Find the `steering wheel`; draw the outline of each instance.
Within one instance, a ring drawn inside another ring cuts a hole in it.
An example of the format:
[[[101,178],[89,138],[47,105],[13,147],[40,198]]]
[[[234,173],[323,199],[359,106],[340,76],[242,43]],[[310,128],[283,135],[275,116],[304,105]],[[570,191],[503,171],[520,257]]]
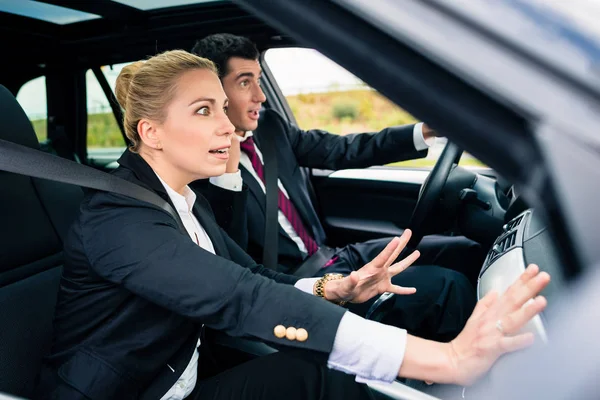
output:
[[[449,175],[454,165],[458,163],[463,152],[455,143],[448,142],[437,161],[434,167],[421,187],[418,199],[409,224],[409,228],[412,232],[411,239],[407,245],[404,253],[408,254],[415,249],[422,239],[425,233],[423,227],[440,198]],[[380,322],[392,309],[394,305],[394,294],[388,292],[381,295],[371,306],[367,312],[365,318]]]
[[[448,142],[432,170],[421,187],[416,205],[413,211],[409,225],[409,229],[413,232],[411,238],[407,245],[407,249],[415,249],[422,239],[425,234],[424,228],[429,217],[435,206],[439,200],[449,175],[454,165],[458,163],[463,152],[462,149],[452,142]]]

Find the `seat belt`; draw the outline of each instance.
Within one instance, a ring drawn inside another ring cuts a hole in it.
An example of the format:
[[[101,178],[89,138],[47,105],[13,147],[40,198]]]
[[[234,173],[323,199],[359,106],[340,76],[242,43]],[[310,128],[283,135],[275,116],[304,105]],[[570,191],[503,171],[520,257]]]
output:
[[[260,143],[263,157],[265,180],[266,204],[265,232],[262,263],[265,267],[276,270],[278,263],[278,238],[279,232],[278,209],[278,164],[276,143],[273,137],[268,140],[264,140]],[[279,130],[267,129],[267,131],[276,132]]]
[[[146,202],[158,207],[169,213],[176,221],[182,232],[186,231],[181,219],[169,203],[153,192],[143,187],[123,179],[95,169],[85,165],[15,143],[0,139],[0,170],[37,178],[45,179],[113,193],[122,195]]]

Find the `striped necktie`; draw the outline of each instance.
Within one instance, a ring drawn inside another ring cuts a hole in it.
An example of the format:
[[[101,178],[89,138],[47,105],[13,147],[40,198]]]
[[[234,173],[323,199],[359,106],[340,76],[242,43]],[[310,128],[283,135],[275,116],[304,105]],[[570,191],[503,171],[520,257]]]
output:
[[[278,206],[289,221],[296,232],[306,247],[309,256],[315,253],[318,249],[318,245],[311,234],[306,228],[296,208],[290,199],[289,200],[282,190],[278,186]],[[263,183],[265,183],[264,176],[264,167],[257,153],[253,138],[251,136],[241,143],[241,150],[247,154],[256,173]]]

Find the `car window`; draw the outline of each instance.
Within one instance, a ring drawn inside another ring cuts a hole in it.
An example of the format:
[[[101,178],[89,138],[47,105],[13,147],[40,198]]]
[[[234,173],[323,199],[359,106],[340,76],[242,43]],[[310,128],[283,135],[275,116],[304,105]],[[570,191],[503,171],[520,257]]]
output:
[[[92,70],[88,70],[86,74],[87,96],[87,149],[88,159],[95,164],[101,164],[105,165],[118,159],[127,146],[118,125],[116,118],[110,106],[109,101]],[[125,64],[100,67],[107,80],[114,93],[116,79],[119,72]]]
[[[350,133],[378,131],[387,127],[418,122],[413,116],[399,107],[355,76],[317,51],[304,48],[279,48],[266,50],[264,59],[286,99],[300,128],[305,129],[323,129],[329,132],[342,135]],[[388,166],[411,168],[432,168],[447,142],[445,138],[438,138],[426,158],[388,164]],[[486,167],[479,161],[465,152],[461,159],[460,166]]]
[[[39,142],[44,142],[47,138],[47,105],[46,82],[45,75],[31,80],[24,84],[19,90],[16,97],[17,100],[26,113],[32,124]]]

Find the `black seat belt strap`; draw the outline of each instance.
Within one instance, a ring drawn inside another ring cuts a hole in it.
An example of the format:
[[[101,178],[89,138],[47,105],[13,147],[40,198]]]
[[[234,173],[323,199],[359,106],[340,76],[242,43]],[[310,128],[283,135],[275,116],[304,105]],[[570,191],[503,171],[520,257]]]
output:
[[[278,209],[278,165],[276,144],[274,138],[270,138],[261,142],[261,147],[263,158],[265,180],[266,202],[265,234],[263,252],[263,265],[274,270],[277,269],[278,259],[278,238],[279,232]],[[279,130],[271,130],[276,133]]]
[[[155,193],[131,182],[84,165],[50,154],[41,151],[0,139],[0,170],[24,175],[37,178],[46,179],[93,189],[110,192],[126,196],[155,205],[169,213],[177,222],[180,229],[185,232],[183,224],[179,216],[170,204]]]

